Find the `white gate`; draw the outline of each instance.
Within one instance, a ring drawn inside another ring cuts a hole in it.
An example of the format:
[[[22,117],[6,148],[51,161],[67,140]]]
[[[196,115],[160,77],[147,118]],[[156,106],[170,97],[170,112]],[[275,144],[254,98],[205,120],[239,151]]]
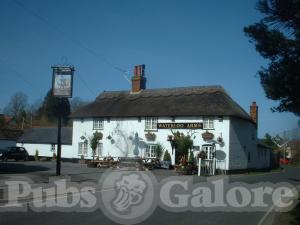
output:
[[[215,158],[213,159],[203,159],[199,158],[198,167],[198,176],[211,176],[216,175],[216,168],[222,174],[226,174],[226,164],[225,160],[216,160]]]

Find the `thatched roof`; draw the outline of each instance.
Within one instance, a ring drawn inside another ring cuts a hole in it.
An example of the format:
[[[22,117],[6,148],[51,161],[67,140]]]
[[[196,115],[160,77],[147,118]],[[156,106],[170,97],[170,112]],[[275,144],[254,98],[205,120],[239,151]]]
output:
[[[233,116],[251,121],[249,114],[236,103],[226,92],[221,86],[199,86],[195,87],[172,88],[156,89],[151,89],[143,90],[138,93],[132,93],[129,91],[116,91],[104,92],[99,95],[95,101],[79,109],[70,116],[73,118],[100,117],[125,117],[148,116]]]

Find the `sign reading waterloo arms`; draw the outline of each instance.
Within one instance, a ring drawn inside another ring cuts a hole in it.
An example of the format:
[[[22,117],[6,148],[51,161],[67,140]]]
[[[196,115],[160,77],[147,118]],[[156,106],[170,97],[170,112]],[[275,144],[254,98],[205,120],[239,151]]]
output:
[[[157,129],[203,129],[203,123],[157,123]]]

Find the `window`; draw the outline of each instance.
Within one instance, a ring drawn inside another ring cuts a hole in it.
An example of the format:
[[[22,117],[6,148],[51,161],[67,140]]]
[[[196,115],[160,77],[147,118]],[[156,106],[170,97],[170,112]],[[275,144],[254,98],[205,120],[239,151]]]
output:
[[[202,151],[206,152],[205,153],[205,157],[206,155],[205,159],[213,159],[214,157],[214,147],[211,145],[203,145],[202,147]]]
[[[210,118],[207,118],[203,119],[203,129],[214,129],[214,120]]]
[[[147,149],[146,147],[145,157],[148,158],[155,158],[156,156],[156,146],[158,145],[148,145]]]
[[[79,142],[78,151],[78,155],[87,155],[88,147],[86,142]]]
[[[98,119],[94,119],[93,122],[93,129],[95,130],[99,129],[103,129],[104,127],[104,119],[102,118],[96,118]]]
[[[102,156],[103,154],[103,143],[98,143],[97,148],[96,155],[98,156]]]
[[[146,117],[145,120],[145,130],[157,130],[157,124],[158,118],[156,117]]]

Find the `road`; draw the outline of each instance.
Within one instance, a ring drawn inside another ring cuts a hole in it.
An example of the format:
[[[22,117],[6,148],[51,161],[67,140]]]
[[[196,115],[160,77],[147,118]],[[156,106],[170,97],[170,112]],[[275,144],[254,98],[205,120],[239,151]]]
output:
[[[143,225],[198,225],[206,224],[213,225],[258,225],[266,212],[180,212],[172,213],[158,207],[151,216],[140,224]],[[16,224],[27,225],[43,224],[48,225],[66,225],[70,224],[75,225],[80,225],[84,224],[89,225],[95,224],[108,225],[117,223],[110,221],[99,209],[93,212],[35,212],[31,211],[23,212],[4,212],[0,213],[0,225],[12,225]],[[0,162],[0,181],[4,181],[7,177],[21,175],[31,178],[34,183],[46,183],[49,176],[54,175],[55,164],[50,162],[20,162],[16,163],[10,162],[6,164]],[[243,182],[251,184],[266,181],[275,183],[282,182],[287,182],[296,186],[300,186],[300,168],[285,168],[284,172],[269,173],[254,175],[234,175],[229,177],[229,182]],[[63,163],[62,173],[67,174],[71,176],[71,180],[75,182],[98,181],[104,171],[99,169],[87,168],[77,164],[67,163]],[[176,174],[172,171],[159,171],[154,173],[158,180]],[[203,178],[195,177],[195,182],[203,181]]]

